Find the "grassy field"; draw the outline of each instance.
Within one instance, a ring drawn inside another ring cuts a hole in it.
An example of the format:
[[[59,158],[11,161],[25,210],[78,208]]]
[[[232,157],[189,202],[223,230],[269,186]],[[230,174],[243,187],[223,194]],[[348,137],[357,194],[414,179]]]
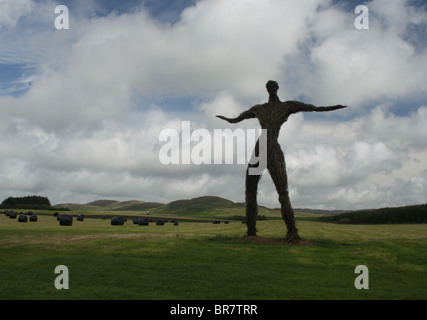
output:
[[[277,243],[257,243],[243,238],[247,227],[239,221],[232,221],[228,224],[217,224],[197,222],[181,222],[178,227],[168,223],[162,227],[152,223],[148,226],[138,226],[129,221],[123,226],[111,226],[109,220],[89,219],[80,222],[75,219],[72,226],[61,226],[52,215],[38,217],[38,222],[21,223],[0,214],[0,299],[196,299],[227,300],[248,299],[252,300],[301,299],[427,299],[427,224],[385,225],[341,225],[310,220],[310,215],[302,215],[296,220],[301,236],[316,245],[289,245]],[[280,220],[258,221],[259,236],[264,239],[285,237],[284,223]],[[369,290],[357,290],[353,284],[358,275],[353,272],[357,265],[366,265],[369,269]],[[53,284],[57,276],[54,272],[57,265],[66,265],[69,271],[69,290],[57,290]]]

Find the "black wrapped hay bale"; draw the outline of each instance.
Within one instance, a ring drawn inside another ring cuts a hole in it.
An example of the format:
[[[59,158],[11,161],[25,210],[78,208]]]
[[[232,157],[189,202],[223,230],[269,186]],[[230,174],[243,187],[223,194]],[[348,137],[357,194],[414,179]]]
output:
[[[38,219],[36,215],[31,215],[29,219],[30,222],[37,222]]]
[[[9,218],[12,219],[16,219],[17,215],[17,213],[12,211],[12,212],[9,213]]]
[[[18,218],[18,222],[27,222],[28,220],[27,216],[22,214],[20,214]]]
[[[67,226],[71,226],[73,222],[73,217],[70,215],[64,214],[59,216],[59,221],[60,225]]]
[[[149,225],[149,221],[147,219],[141,218],[139,219],[138,220],[138,225],[144,226],[148,226]]]
[[[163,226],[165,224],[164,220],[160,219],[156,221],[156,225],[161,226]]]
[[[175,220],[173,223],[174,226],[178,226],[179,224],[179,222]]]
[[[77,220],[79,221],[83,221],[85,217],[83,214],[81,214],[79,215]]]
[[[111,218],[111,225],[124,225],[125,219],[124,217],[120,216],[115,216]]]

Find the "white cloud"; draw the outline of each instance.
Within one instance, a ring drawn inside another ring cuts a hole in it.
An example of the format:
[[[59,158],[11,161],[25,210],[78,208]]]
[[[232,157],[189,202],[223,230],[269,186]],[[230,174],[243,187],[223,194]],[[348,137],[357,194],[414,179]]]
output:
[[[5,27],[14,27],[17,23],[20,17],[24,16],[28,14],[32,11],[32,6],[34,5],[31,0],[0,0],[0,28]]]
[[[348,129],[345,135],[328,135],[331,131],[327,127],[327,123],[317,119],[321,124],[315,124],[311,121],[305,120],[301,129],[304,133],[303,137],[293,136],[295,142],[287,141],[288,149],[286,154],[290,184],[290,189],[294,188],[296,202],[300,207],[305,202],[312,206],[323,202],[336,208],[344,207],[346,203],[359,208],[370,206],[375,207],[374,199],[390,205],[409,204],[414,203],[413,199],[418,198],[422,202],[424,198],[421,194],[426,191],[425,186],[425,169],[423,165],[427,159],[427,142],[422,137],[424,118],[425,108],[421,107],[415,112],[408,116],[397,116],[391,113],[385,115],[383,106],[378,106],[370,114],[336,125]],[[411,190],[412,195],[401,193],[404,189]],[[319,135],[319,126],[325,128],[324,133]],[[312,143],[306,142],[311,136],[313,139]],[[317,194],[315,190],[319,190],[321,194]],[[355,139],[350,142],[349,137]],[[303,195],[307,192],[307,198]]]
[[[279,96],[286,100],[302,96],[315,105],[347,104],[349,109],[318,115],[294,114],[283,127],[280,139],[287,161],[292,203],[297,207],[351,208],[393,204],[404,204],[425,201],[426,177],[423,165],[427,159],[426,131],[427,109],[421,102],[414,113],[398,116],[389,111],[389,106],[413,93],[424,96],[426,91],[426,51],[416,49],[402,31],[409,25],[426,23],[426,15],[408,7],[405,2],[375,1],[368,3],[371,15],[369,30],[355,30],[354,25],[355,14],[331,5],[331,1],[254,1],[204,0],[183,11],[180,21],[172,25],[155,21],[143,10],[121,15],[113,14],[103,17],[71,16],[70,31],[60,31],[49,28],[23,33],[35,55],[31,60],[22,50],[15,61],[37,61],[37,74],[33,76],[31,88],[21,97],[0,96],[0,132],[3,138],[0,142],[0,178],[7,182],[1,189],[0,194],[39,192],[49,195],[53,202],[88,201],[103,197],[165,202],[176,199],[211,194],[243,202],[245,165],[162,165],[157,157],[162,143],[157,139],[163,128],[181,129],[181,120],[191,120],[194,127],[210,130],[217,128],[259,128],[256,119],[232,125],[214,117],[219,114],[231,117],[267,99],[264,83],[275,78],[280,84]],[[167,112],[160,104],[143,102],[165,96],[170,97],[195,96],[194,105],[184,111]],[[266,176],[259,186],[260,203],[277,207],[277,197],[271,179]],[[47,15],[30,1],[28,9],[17,10],[18,1],[8,17],[28,17],[29,9],[47,24],[53,25],[54,14]],[[21,26],[0,15],[0,28],[21,31]],[[377,100],[384,102],[371,110],[367,107]],[[10,53],[0,62],[11,62],[13,57]],[[8,37],[0,37],[0,45],[6,44]],[[395,22],[389,15],[400,13]],[[45,2],[43,9],[52,6],[52,2]]]
[[[427,65],[420,62],[427,60],[427,51],[417,52],[414,46],[404,38],[403,33],[409,25],[415,23],[419,24],[426,23],[426,15],[404,6],[404,1],[373,1],[368,4],[370,15],[370,26],[368,30],[356,30],[352,24],[356,15],[349,15],[348,13],[332,9],[321,10],[313,19],[311,31],[317,42],[311,49],[309,55],[310,63],[307,68],[303,68],[301,77],[308,80],[301,91],[319,104],[333,104],[337,101],[352,106],[359,106],[364,103],[384,99],[394,99],[406,96],[421,91],[425,92],[427,88],[424,79],[427,74]]]

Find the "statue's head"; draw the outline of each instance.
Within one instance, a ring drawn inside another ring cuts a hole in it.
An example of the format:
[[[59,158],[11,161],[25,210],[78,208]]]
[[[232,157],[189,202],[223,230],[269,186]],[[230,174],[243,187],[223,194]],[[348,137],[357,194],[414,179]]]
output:
[[[279,88],[278,83],[275,81],[271,80],[267,82],[266,86],[267,90],[270,95],[277,94],[277,92]]]

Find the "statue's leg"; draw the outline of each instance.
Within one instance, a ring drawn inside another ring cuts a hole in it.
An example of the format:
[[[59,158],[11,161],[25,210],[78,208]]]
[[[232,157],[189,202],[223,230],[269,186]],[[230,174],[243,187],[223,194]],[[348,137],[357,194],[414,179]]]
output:
[[[249,167],[246,172],[246,188],[245,192],[246,202],[246,222],[248,231],[247,232],[247,236],[256,236],[256,221],[258,212],[257,201],[257,193],[258,183],[262,175],[248,175]]]
[[[286,224],[287,228],[286,242],[290,243],[296,241],[300,239],[297,230],[295,223],[294,212],[292,208],[289,195],[285,161],[283,153],[280,149],[278,144],[274,151],[270,155],[272,156],[268,164],[268,169],[274,183],[279,196],[279,201],[281,205],[281,213],[282,217]]]

